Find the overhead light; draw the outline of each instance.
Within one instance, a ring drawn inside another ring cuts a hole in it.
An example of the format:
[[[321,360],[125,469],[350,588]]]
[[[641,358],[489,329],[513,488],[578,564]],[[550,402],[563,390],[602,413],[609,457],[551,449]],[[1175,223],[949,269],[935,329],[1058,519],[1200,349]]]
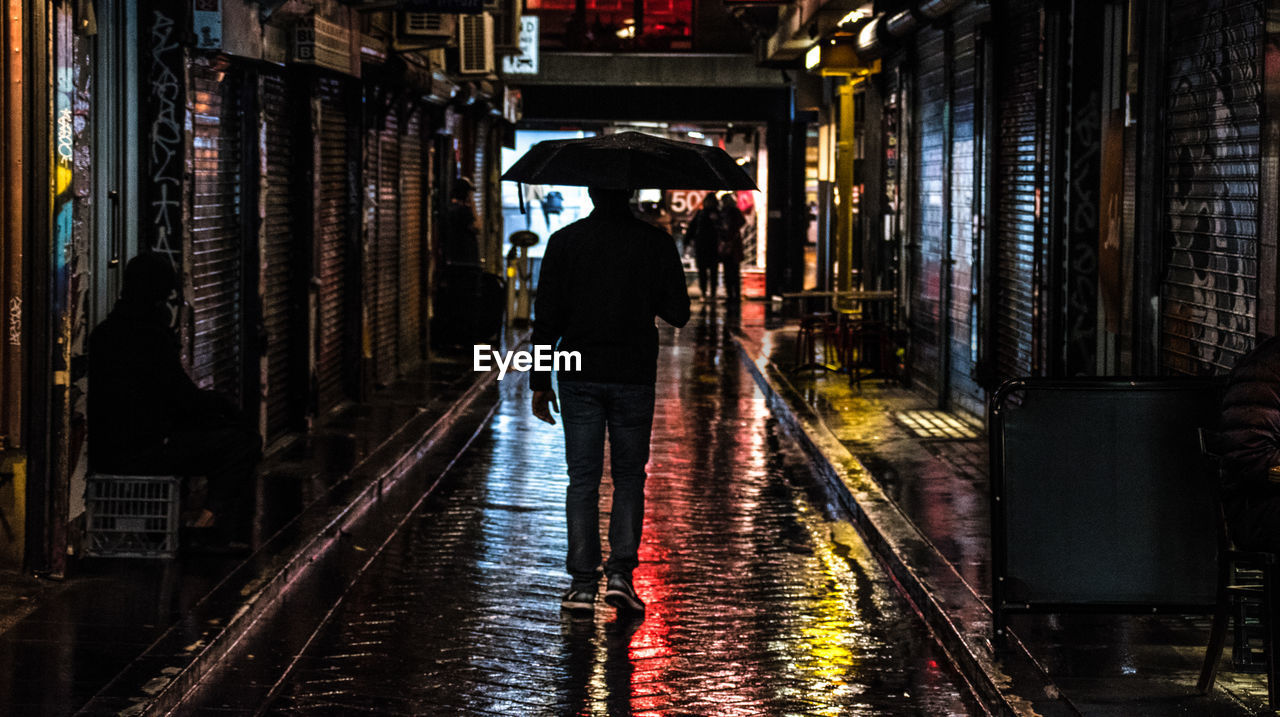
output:
[[[807,51],[805,57],[805,66],[807,70],[812,70],[820,64],[821,58],[821,48],[820,44],[816,44]]]
[[[705,134],[699,131],[690,131],[686,133],[689,138],[698,139],[705,139]]]
[[[873,12],[865,7],[853,10],[848,13],[839,21],[838,25],[842,25],[854,23],[871,17]]]

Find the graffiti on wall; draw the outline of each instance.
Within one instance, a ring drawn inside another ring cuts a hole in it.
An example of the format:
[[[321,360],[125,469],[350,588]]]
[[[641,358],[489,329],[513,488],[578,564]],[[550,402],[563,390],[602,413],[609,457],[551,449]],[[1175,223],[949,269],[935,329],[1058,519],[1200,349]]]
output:
[[[151,250],[167,255],[176,265],[180,254],[181,192],[183,168],[183,114],[185,110],[181,79],[183,55],[178,41],[175,19],[164,11],[155,8],[150,17],[148,32],[150,45],[147,54],[149,67],[147,87],[150,125],[147,135],[146,157],[151,195],[147,204],[146,224],[150,234],[148,238]]]
[[[1064,368],[1067,376],[1096,374],[1098,265],[1099,200],[1101,173],[1101,148],[1102,138],[1100,96],[1095,79],[1084,102],[1073,105],[1071,120],[1071,169],[1067,282],[1066,362]]]
[[[1182,0],[1171,7],[1169,20],[1171,53],[1169,58],[1166,193],[1165,277],[1163,281],[1162,364],[1168,372],[1187,374],[1226,373],[1255,342],[1257,307],[1257,257],[1259,170],[1259,111],[1261,84],[1258,38],[1263,26],[1259,0]]]

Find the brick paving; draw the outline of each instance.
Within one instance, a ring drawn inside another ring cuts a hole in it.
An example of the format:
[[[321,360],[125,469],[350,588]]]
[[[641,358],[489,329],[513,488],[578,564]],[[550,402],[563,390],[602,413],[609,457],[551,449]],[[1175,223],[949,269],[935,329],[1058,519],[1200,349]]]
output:
[[[650,606],[643,621],[621,619],[601,601],[592,620],[562,615],[565,471],[561,428],[538,423],[527,412],[527,390],[506,380],[503,402],[489,428],[373,564],[298,661],[269,710],[271,714],[607,714],[800,715],[966,714],[970,710],[957,682],[925,631],[848,524],[828,514],[804,456],[778,429],[714,312],[702,311],[684,330],[664,333],[644,536],[634,582]],[[610,500],[606,475],[601,504]]]

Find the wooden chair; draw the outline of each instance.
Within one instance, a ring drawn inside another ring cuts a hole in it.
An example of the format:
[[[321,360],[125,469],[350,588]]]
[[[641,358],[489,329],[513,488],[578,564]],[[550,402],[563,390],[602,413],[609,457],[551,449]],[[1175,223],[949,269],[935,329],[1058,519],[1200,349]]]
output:
[[[1198,693],[1204,694],[1212,689],[1227,634],[1228,620],[1235,614],[1235,642],[1233,650],[1233,667],[1239,671],[1264,672],[1267,676],[1268,704],[1273,710],[1278,706],[1275,650],[1276,642],[1274,612],[1276,605],[1275,583],[1277,555],[1271,552],[1238,550],[1232,543],[1222,503],[1218,501],[1219,516],[1217,598],[1210,637],[1197,686]],[[1204,460],[1206,478],[1220,486],[1221,460],[1209,450],[1206,442],[1207,432],[1200,428],[1199,435],[1201,453]],[[1256,637],[1261,646],[1262,659],[1259,663],[1253,648]],[[1251,607],[1256,611],[1251,625],[1249,612]]]

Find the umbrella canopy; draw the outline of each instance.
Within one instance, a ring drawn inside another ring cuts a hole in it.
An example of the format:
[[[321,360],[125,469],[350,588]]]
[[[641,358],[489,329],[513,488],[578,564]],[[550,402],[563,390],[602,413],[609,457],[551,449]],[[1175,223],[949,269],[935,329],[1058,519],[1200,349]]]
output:
[[[700,189],[757,190],[755,183],[725,151],[716,147],[672,140],[636,132],[624,132],[581,139],[551,140],[536,143],[501,178],[531,184],[583,186],[611,189]]]

